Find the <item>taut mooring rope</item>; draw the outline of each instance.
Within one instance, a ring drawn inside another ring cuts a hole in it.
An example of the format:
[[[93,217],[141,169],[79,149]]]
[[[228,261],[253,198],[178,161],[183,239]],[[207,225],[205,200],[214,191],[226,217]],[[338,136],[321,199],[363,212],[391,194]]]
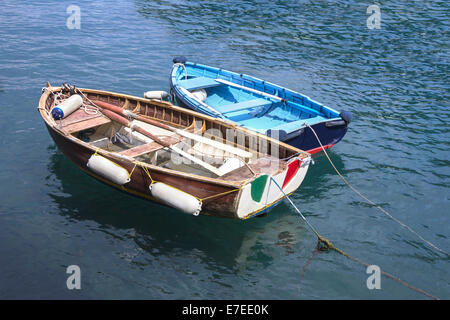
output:
[[[334,246],[332,242],[320,235],[317,230],[313,227],[289,197],[283,190],[273,177],[270,178],[280,190],[284,196],[290,203],[292,206],[306,223],[315,234],[318,239],[317,249],[321,251],[327,251],[331,249],[344,256],[358,263],[367,267],[371,264],[369,264],[353,257],[347,253]],[[439,298],[432,295],[421,289],[415,287],[409,284],[395,276],[381,270],[380,269],[380,273],[391,279],[410,289],[427,296],[435,300],[440,300]]]
[[[335,166],[322,144],[318,136],[313,128],[309,124],[305,123],[305,125],[309,127],[315,136],[330,163],[336,172],[348,187],[365,200],[370,204],[374,206],[383,213],[418,237],[424,242],[428,244],[431,247],[450,257],[450,254],[444,250],[438,247],[429,241],[423,238],[423,237],[410,227],[391,215],[390,213],[369,199],[365,196],[349,183],[345,177],[341,174]]]

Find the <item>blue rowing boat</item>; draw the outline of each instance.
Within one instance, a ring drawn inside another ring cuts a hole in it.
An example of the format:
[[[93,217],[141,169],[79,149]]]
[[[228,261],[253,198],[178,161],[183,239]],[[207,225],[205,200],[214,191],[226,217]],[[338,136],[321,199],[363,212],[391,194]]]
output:
[[[246,128],[268,135],[312,154],[322,150],[317,138],[318,137],[324,148],[328,148],[339,142],[346,133],[353,115],[348,111],[339,112],[317,102],[302,94],[254,77],[196,63],[189,62],[183,57],[178,57],[173,60],[174,64],[171,73],[170,82],[172,98],[179,105],[218,118],[226,119]]]

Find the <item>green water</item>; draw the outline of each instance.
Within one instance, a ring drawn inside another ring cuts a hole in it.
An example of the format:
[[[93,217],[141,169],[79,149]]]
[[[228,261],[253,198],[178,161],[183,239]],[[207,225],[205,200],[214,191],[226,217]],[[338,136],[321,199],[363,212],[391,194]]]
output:
[[[354,119],[345,138],[329,152],[337,167],[356,188],[439,247],[449,252],[450,105],[449,62],[449,5],[447,1],[378,1],[381,11],[380,29],[368,29],[366,9],[372,3],[363,1],[328,2],[324,1],[124,1],[28,2],[7,0],[0,4],[0,138],[1,149],[0,192],[0,298],[185,299],[422,299],[426,297],[383,277],[380,290],[368,290],[366,268],[333,252],[321,253],[314,257],[302,277],[302,269],[313,254],[316,238],[288,203],[283,202],[263,218],[242,222],[209,217],[192,217],[116,191],[88,177],[68,161],[51,140],[36,109],[42,88],[47,80],[56,85],[66,81],[78,86],[141,95],[148,90],[167,90],[172,57],[181,54],[194,61],[253,75],[301,92],[337,110],[352,110]],[[292,199],[312,224],[326,237],[343,250],[440,298],[449,299],[449,258],[433,250],[415,236],[363,201],[344,184],[322,155],[310,169],[304,182]],[[81,290],[67,290],[66,267],[77,264],[82,271]],[[80,7],[80,29],[67,29],[67,8],[71,3]]]

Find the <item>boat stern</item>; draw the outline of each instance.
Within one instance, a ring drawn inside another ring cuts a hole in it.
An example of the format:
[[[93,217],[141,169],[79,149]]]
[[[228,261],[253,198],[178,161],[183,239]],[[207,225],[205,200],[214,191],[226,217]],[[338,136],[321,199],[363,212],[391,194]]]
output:
[[[292,158],[281,172],[275,175],[263,174],[256,177],[241,189],[241,193],[239,199],[236,214],[239,219],[247,219],[262,214],[266,212],[278,204],[285,196],[294,192],[299,188],[305,177],[310,164],[312,160],[310,155],[304,158],[296,157]]]

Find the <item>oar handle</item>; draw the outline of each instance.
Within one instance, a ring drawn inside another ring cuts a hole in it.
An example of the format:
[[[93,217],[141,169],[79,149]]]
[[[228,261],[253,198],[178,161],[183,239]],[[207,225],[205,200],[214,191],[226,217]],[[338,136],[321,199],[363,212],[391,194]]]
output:
[[[102,112],[105,116],[111,120],[116,122],[124,126],[129,127],[131,126],[130,121],[122,116],[116,113],[106,109],[103,109]]]
[[[176,129],[170,127],[164,124],[154,120],[146,118],[140,115],[133,114],[132,112],[102,101],[94,100],[93,103],[98,106],[104,109],[106,109],[123,115],[126,116],[132,115],[132,117],[136,119],[153,125],[172,132],[176,131]]]
[[[102,109],[102,113],[110,119],[121,124],[122,125],[130,128],[150,138],[162,146],[170,148],[171,147],[170,143],[168,143],[160,139],[154,135],[143,129],[137,126],[133,126],[128,119],[112,111],[107,109]]]

